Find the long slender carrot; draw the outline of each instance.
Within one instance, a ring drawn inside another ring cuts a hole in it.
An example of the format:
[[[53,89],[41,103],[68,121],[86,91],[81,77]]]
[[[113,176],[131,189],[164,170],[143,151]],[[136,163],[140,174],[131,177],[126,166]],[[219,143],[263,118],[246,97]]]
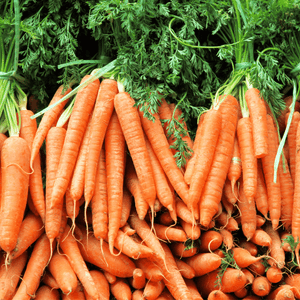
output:
[[[155,262],[150,260],[146,258],[139,258],[139,259],[135,261],[136,267],[142,269],[147,279],[153,281],[159,281],[163,279],[163,274],[162,272]]]
[[[128,219],[129,218],[132,205],[132,196],[124,184],[123,189],[123,196],[121,213],[120,226],[120,228],[124,227],[127,223]]]
[[[257,192],[255,196],[255,201],[257,210],[262,213],[266,218],[267,215],[269,210],[268,197],[266,185],[264,176],[263,171],[261,159],[259,159],[257,163]]]
[[[15,247],[26,207],[28,194],[29,177],[30,167],[29,163],[30,159],[30,150],[27,143],[23,138],[13,135],[6,139],[3,145],[1,152],[2,193],[1,202],[0,245],[2,249],[8,253],[12,251]]]
[[[67,102],[69,100],[67,99],[61,103],[57,105],[53,108],[45,113],[42,118],[37,129],[37,131],[34,139],[32,145],[32,151],[30,161],[32,166],[34,160],[40,149],[44,140],[45,139],[48,132],[53,123]],[[49,104],[49,106],[57,102],[70,92],[72,90],[69,86],[64,92],[64,87],[62,84],[57,90]]]
[[[60,162],[58,168],[57,173],[52,192],[51,199],[51,208],[60,203],[62,197],[67,189],[73,173],[83,136],[87,126],[90,113],[92,112],[100,84],[99,80],[97,79],[81,90],[77,93],[72,113],[68,125],[64,146],[62,150]],[[81,83],[88,79],[92,75],[85,75],[81,81]]]
[[[237,135],[234,140],[234,146],[233,153],[230,165],[228,172],[228,178],[230,181],[233,189],[236,182],[239,178],[241,175],[242,170],[242,166],[240,150],[238,142]]]
[[[222,115],[222,127],[216,149],[211,168],[204,187],[200,201],[200,224],[207,227],[215,214],[218,212],[218,204],[221,200],[223,187],[226,179],[232,155],[237,123],[238,103],[235,97],[228,95],[221,102],[219,110]]]
[[[266,107],[264,101],[264,99],[260,97],[260,91],[255,88],[250,88],[245,92],[245,97],[250,114],[250,118],[252,122],[253,134],[253,138],[255,154],[256,158],[262,158],[268,154],[268,145],[267,112]]]
[[[144,137],[143,129],[141,123],[137,108],[138,107],[134,106],[135,102],[130,96],[127,92],[119,92],[115,97],[115,101],[114,103],[116,112],[118,116],[121,126],[136,172],[138,178],[141,186],[143,195],[145,200],[149,205],[153,212],[154,203],[156,198],[156,192],[155,185],[152,168]]]
[[[107,129],[105,139],[105,149],[106,163],[107,183],[108,205],[108,217],[109,221],[108,226],[108,241],[111,253],[113,253],[114,240],[116,239],[120,225],[121,215],[122,215],[123,187],[125,168],[126,161],[125,160],[126,155],[125,148],[125,140],[118,117],[115,111],[113,111]]]
[[[101,81],[101,86],[98,93],[95,105],[93,112],[90,136],[88,145],[88,149],[86,161],[85,189],[84,193],[87,203],[89,203],[94,193],[95,188],[95,184],[96,172],[100,153],[104,139],[107,128],[114,110],[114,98],[118,91],[117,82],[112,79],[105,79]]]
[[[199,203],[202,192],[212,164],[221,129],[222,121],[222,117],[221,112],[217,109],[213,108],[206,113],[202,126],[203,134],[201,138],[199,145],[195,154],[198,158],[195,164],[194,169],[193,175],[191,179],[190,187],[189,192],[189,201],[190,205],[187,207],[193,212],[195,207]]]

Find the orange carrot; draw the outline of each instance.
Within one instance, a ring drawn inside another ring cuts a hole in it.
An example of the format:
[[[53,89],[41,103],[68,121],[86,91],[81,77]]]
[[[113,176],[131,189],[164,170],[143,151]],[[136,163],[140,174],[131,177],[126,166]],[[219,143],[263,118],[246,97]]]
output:
[[[125,279],[118,278],[114,283],[110,285],[111,294],[117,299],[125,300],[129,300],[132,299],[132,293],[129,285]]]
[[[25,211],[27,201],[28,193],[29,177],[30,167],[29,163],[30,159],[30,150],[26,141],[21,137],[13,135],[6,139],[1,150],[1,175],[2,185],[0,233],[0,247],[8,253],[12,251],[15,247]]]
[[[179,219],[179,222],[183,229],[186,234],[187,238],[192,240],[196,240],[200,238],[201,232],[200,225],[199,224],[193,225],[184,221],[184,220]]]
[[[95,187],[95,182],[97,167],[98,162],[100,153],[106,132],[107,128],[109,125],[111,116],[112,116],[114,108],[114,98],[118,91],[117,82],[112,79],[105,79],[101,81],[101,86],[98,93],[92,117],[90,135],[88,145],[88,150],[86,160],[85,188],[84,193],[87,205],[89,203],[94,193]]]
[[[233,190],[231,184],[228,178],[226,178],[224,185],[223,192],[224,196],[222,198],[224,197],[230,204],[235,205],[238,199],[238,188],[236,184],[233,188]]]
[[[250,241],[257,245],[262,246],[268,247],[272,244],[272,240],[268,233],[265,230],[261,229],[256,229],[255,232],[251,238]]]
[[[45,299],[50,300],[59,300],[60,298],[60,296],[58,290],[53,289],[52,288],[46,285],[42,285],[44,286],[40,286],[37,291],[34,299],[37,300],[41,300]]]
[[[261,261],[258,261],[254,263],[249,266],[248,268],[255,276],[259,275],[263,276],[264,275],[266,271],[266,267],[265,266]]]
[[[193,279],[188,279],[184,278],[186,284],[192,296],[192,299],[195,300],[203,300],[203,299],[199,291],[198,290],[196,285]]]
[[[196,273],[194,269],[188,264],[181,259],[174,257],[175,260],[178,268],[180,272],[181,273],[183,278],[187,279],[191,279],[195,277],[196,275]]]
[[[270,294],[266,296],[266,300],[293,300],[295,299],[294,290],[295,290],[292,286],[285,284],[274,289]]]
[[[113,253],[114,240],[115,240],[117,235],[120,224],[123,195],[123,185],[125,169],[125,141],[119,121],[117,115],[114,110],[112,114],[107,129],[105,139],[105,147],[106,169],[107,179],[108,211],[108,242],[110,249],[111,253]],[[88,204],[89,204],[86,199],[86,208]]]
[[[252,284],[252,290],[255,295],[262,297],[266,296],[270,293],[271,289],[271,284],[266,277],[262,276],[259,276],[255,278]]]
[[[84,289],[82,285],[80,284],[79,283],[76,289],[73,293],[69,294],[62,294],[62,300],[86,300],[85,294],[84,293]]]
[[[57,171],[57,173],[51,196],[51,207],[54,207],[61,202],[63,196],[67,189],[73,173],[80,147],[88,122],[90,113],[92,112],[100,84],[99,80],[97,79],[82,89],[77,94],[71,116],[69,122],[64,145],[62,150],[60,162]],[[85,75],[81,81],[81,83],[88,79],[92,75]]]
[[[151,281],[159,281],[163,279],[163,275],[162,272],[156,264],[155,262],[145,258],[139,258],[139,259],[135,261],[136,266],[141,269],[144,273],[146,278]]]
[[[144,289],[143,295],[145,299],[150,300],[156,300],[165,288],[165,283],[162,281],[155,281],[157,282],[152,281],[148,281]]]
[[[283,277],[283,273],[282,273],[281,269],[280,269],[277,267],[271,267],[267,270],[266,275],[267,279],[272,283],[277,283],[281,281]]]
[[[233,154],[231,160],[230,166],[228,172],[228,179],[230,180],[232,188],[233,189],[236,182],[239,178],[241,176],[242,168],[241,155],[237,137],[237,135],[234,140],[234,145]]]
[[[239,247],[235,247],[232,249],[233,257],[237,265],[241,268],[246,268],[252,264],[256,262],[261,260],[262,257],[255,257],[250,254],[248,250]]]
[[[213,251],[220,247],[222,243],[222,237],[220,233],[216,231],[212,230],[208,230],[208,231],[203,232],[201,236],[200,237],[200,244],[199,251],[202,252],[206,252]]]
[[[300,288],[299,290],[300,284],[300,274],[291,274],[293,275],[285,276],[284,280],[285,284],[289,285],[293,287],[293,291],[296,299],[299,299],[300,297]]]
[[[268,141],[267,116],[267,112],[265,104],[264,99],[260,97],[260,91],[255,88],[250,88],[245,92],[245,97],[250,114],[250,118],[252,123],[253,133],[253,138],[255,154],[255,158],[262,158],[268,154]]]
[[[223,242],[227,250],[228,249],[232,249],[233,245],[233,236],[231,232],[229,230],[225,229],[220,229],[220,233],[222,237]]]
[[[101,299],[105,300],[109,300],[110,296],[110,291],[109,284],[107,280],[102,272],[98,270],[91,270],[90,273],[94,281],[98,291],[101,291]],[[85,293],[86,300],[92,300],[92,299],[84,289],[84,295]]]
[[[207,298],[207,300],[235,300],[236,298],[231,294],[225,293],[220,290],[214,290],[210,292]]]
[[[42,278],[42,282],[46,285],[50,287],[52,289],[59,289],[59,286],[54,278],[48,269],[46,269]]]
[[[146,283],[146,279],[145,274],[142,269],[136,268],[133,273],[133,277],[130,280],[130,285],[135,289],[143,289],[145,287]]]
[[[221,200],[223,187],[226,180],[232,154],[237,122],[238,102],[233,96],[228,95],[226,98],[221,100],[219,110],[222,115],[222,126],[212,165],[203,190],[200,202],[200,224],[207,227],[215,214],[218,212],[218,205]]]
[[[245,239],[241,239],[239,243],[239,245],[240,247],[245,249],[249,251],[249,252],[252,256],[256,256],[258,253],[258,249],[257,245],[256,245],[250,241],[246,241]]]
[[[198,253],[198,248],[199,248],[195,243],[188,247],[186,247],[185,243],[179,242],[173,242],[172,244],[171,242],[170,248],[174,256],[176,256],[182,258],[191,257]]]
[[[37,131],[32,144],[32,149],[30,161],[32,166],[34,160],[38,153],[43,142],[47,135],[50,128],[64,106],[67,103],[68,99],[66,99],[66,100],[59,104],[58,104],[53,108],[47,111],[43,116],[41,120],[37,129]],[[57,102],[61,99],[71,91],[71,89],[69,86],[64,92],[64,88],[62,84],[57,90],[49,104],[49,106]]]
[[[158,224],[154,224],[155,233],[159,239],[167,241],[179,241],[184,242],[187,240],[187,236],[185,232],[182,228],[178,227],[168,227],[164,225]]]

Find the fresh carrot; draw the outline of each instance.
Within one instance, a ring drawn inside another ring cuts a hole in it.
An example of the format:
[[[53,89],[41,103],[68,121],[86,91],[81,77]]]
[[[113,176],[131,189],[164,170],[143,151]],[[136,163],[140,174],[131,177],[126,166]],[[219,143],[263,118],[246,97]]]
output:
[[[287,252],[292,252],[292,250],[291,246],[287,241],[287,239],[292,235],[289,232],[285,231],[283,231],[280,235],[281,242],[281,246],[284,251]]]
[[[124,300],[128,300],[132,299],[132,293],[129,285],[125,279],[118,278],[114,283],[110,285],[111,294],[117,299]]]
[[[176,206],[176,210],[177,214],[178,217],[186,222],[192,224],[190,225],[194,225],[196,222],[194,217],[192,213],[188,208],[186,204],[178,197],[176,197],[176,203],[175,201]]]
[[[122,207],[120,223],[120,228],[124,227],[127,223],[128,219],[129,218],[132,205],[132,196],[124,184],[123,189],[123,194]]]
[[[201,231],[200,226],[199,224],[193,225],[189,223],[184,221],[184,220],[179,219],[179,222],[184,231],[185,232],[188,239],[195,240],[199,239],[200,235],[201,235]]]
[[[258,261],[254,263],[249,266],[248,268],[255,276],[259,275],[264,276],[264,275],[266,272],[266,268],[262,261]]]
[[[75,201],[72,197],[70,192],[70,188],[68,188],[65,194],[65,205],[67,217],[71,219],[72,221],[73,226],[74,226],[76,217],[78,216],[80,209],[81,205],[86,201],[83,200],[85,200],[83,196],[77,201]]]
[[[263,258],[259,256],[255,257],[250,254],[248,250],[239,247],[235,247],[232,249],[233,257],[237,265],[241,268],[246,268],[252,264],[262,259]]]
[[[235,300],[236,298],[231,294],[225,293],[220,290],[214,290],[210,292],[207,298],[207,300]]]
[[[179,258],[184,258],[191,257],[198,253],[199,248],[197,244],[195,243],[188,247],[182,242],[173,242],[172,244],[171,242],[170,248],[174,256],[181,257]]]
[[[32,165],[35,158],[39,152],[44,140],[47,136],[48,132],[56,118],[67,102],[68,100],[67,98],[66,100],[47,111],[43,116],[41,120],[37,129],[37,131],[32,144],[32,149],[31,156],[30,160]],[[61,99],[71,91],[71,89],[69,86],[64,92],[64,87],[62,84],[57,90],[49,104],[49,106],[50,106],[57,102]]]
[[[260,228],[265,224],[266,220],[265,218],[260,215],[257,215],[256,218],[256,227],[259,228]]]
[[[250,88],[245,92],[245,97],[250,114],[250,118],[252,123],[253,133],[253,138],[255,154],[255,158],[261,158],[267,155],[269,150],[268,149],[268,140],[267,117],[267,112],[264,100],[260,95],[260,91],[255,88]]]
[[[104,270],[103,273],[105,277],[109,284],[111,284],[116,281],[116,276],[107,271]]]
[[[126,91],[120,92],[115,96],[114,104],[125,139],[126,142],[140,183],[144,199],[149,205],[153,213],[153,208],[156,197],[156,191],[152,168],[144,137],[144,134],[137,107],[134,106],[135,102]]]
[[[37,291],[34,299],[37,300],[41,300],[45,299],[50,300],[58,300],[60,299],[60,295],[58,291],[59,290],[52,289],[48,286],[47,285],[43,285],[39,287]]]
[[[203,300],[203,299],[199,291],[198,290],[196,285],[193,279],[188,279],[184,278],[184,280],[192,296],[192,299],[195,300]]]
[[[21,282],[13,299],[16,300],[27,300],[31,299],[37,290],[39,286],[42,275],[48,263],[51,256],[51,250],[55,245],[55,241],[53,245],[50,245],[50,242],[46,234],[43,234],[37,241],[34,246],[33,250],[31,254],[28,262]]]
[[[267,189],[268,199],[269,213],[273,228],[276,229],[279,224],[279,220],[281,215],[281,199],[280,182],[277,177],[274,183],[274,163],[278,145],[276,136],[277,134],[271,115],[267,115],[268,140],[268,155],[262,158],[262,163],[265,180]]]
[[[159,239],[167,241],[177,241],[184,242],[187,240],[187,236],[185,232],[182,228],[178,227],[169,227],[164,225],[158,224],[154,224],[155,233]]]
[[[219,232],[213,230],[209,230],[204,232],[203,232],[200,237],[200,244],[199,251],[202,252],[206,252],[213,251],[217,249],[221,246],[222,242],[223,241],[222,236]]]
[[[56,251],[55,251],[52,256],[48,266],[48,268],[54,278],[59,286],[59,287],[63,293],[68,294],[74,292],[78,284],[78,280],[76,275],[70,264],[66,255],[60,253]]]
[[[239,290],[234,292],[234,295],[239,298],[243,298],[247,296],[249,293],[248,289],[245,287],[244,287]]]
[[[259,276],[255,278],[252,284],[252,290],[255,295],[262,297],[266,296],[270,293],[271,289],[271,284],[265,276]]]
[[[142,270],[145,275],[146,278],[150,281],[159,281],[163,279],[163,275],[162,272],[154,261],[152,261],[146,258],[140,258],[135,261],[136,266]]]
[[[217,109],[211,108],[206,114],[202,125],[202,129],[203,135],[197,148],[197,152],[195,154],[198,158],[195,164],[193,174],[190,185],[189,194],[189,203],[188,208],[193,212],[195,207],[199,203],[202,192],[204,186],[212,165],[216,148],[221,130],[222,122],[222,116],[221,112]]]
[[[135,289],[143,289],[145,287],[146,283],[146,279],[145,274],[142,269],[136,268],[133,273],[133,277],[129,279],[129,282],[131,286]]]
[[[296,273],[289,275],[284,277],[284,280],[285,284],[290,285],[293,289],[294,294],[296,299],[299,299],[300,297],[300,274]]]
[[[59,289],[59,286],[54,278],[50,272],[49,269],[46,269],[42,278],[41,282],[48,286],[52,289]]]
[[[246,276],[247,278],[247,284],[252,284],[253,280],[254,280],[254,276],[249,269],[245,268],[243,268],[242,271]]]
[[[191,266],[181,259],[174,257],[175,260],[178,268],[180,272],[181,273],[183,278],[187,279],[191,279],[195,277],[196,276],[196,272],[195,271]]]
[[[258,253],[258,249],[257,245],[256,245],[250,241],[244,240],[246,239],[241,239],[239,242],[239,247],[243,248],[249,251],[249,252],[252,256],[256,256]]]
[[[26,141],[21,137],[13,135],[6,139],[1,150],[1,175],[2,185],[0,233],[0,247],[9,254],[15,247],[25,211],[27,202],[28,192],[30,167],[29,163],[30,159],[30,150]]]
[[[195,277],[203,276],[203,275],[213,271],[219,268],[221,264],[221,258],[219,255],[212,253],[200,253],[188,258],[184,258],[184,263],[185,262],[195,270]]]
[[[79,283],[76,289],[73,293],[69,294],[62,294],[62,300],[86,300],[85,294],[84,293],[84,289],[82,285],[80,284]]]
[[[224,184],[223,192],[223,196],[227,201],[228,202],[233,205],[235,205],[238,199],[238,187],[239,186],[235,185],[232,190],[232,188],[231,183],[227,177]]]
[[[283,273],[282,270],[277,267],[271,267],[267,270],[266,275],[267,279],[272,283],[277,283],[281,281],[283,277]]]
[[[143,294],[144,298],[148,300],[156,300],[165,288],[165,284],[164,281],[155,281],[157,282],[152,281],[148,281],[146,285],[145,286]]]
[[[229,230],[225,229],[220,229],[220,233],[222,237],[223,243],[225,246],[227,250],[228,250],[232,249],[233,245],[233,236],[232,234]]]
[[[14,249],[10,253],[8,257],[9,262],[10,261],[15,259],[26,251],[29,247],[31,245],[44,233],[43,224],[43,223],[40,216],[35,215],[29,211],[26,215],[21,225],[16,245]]]
[[[108,125],[109,127],[110,119],[114,110],[114,98],[118,91],[117,82],[112,79],[105,79],[101,81],[101,86],[98,93],[92,117],[90,135],[88,143],[88,150],[86,160],[85,187],[84,193],[86,201],[86,203],[89,203],[94,193],[95,187],[95,181],[98,162],[100,153],[106,132]]]
[[[205,227],[207,227],[215,214],[217,213],[219,204],[221,200],[223,187],[226,180],[231,158],[232,157],[234,140],[237,122],[238,102],[233,96],[228,95],[220,102],[219,110],[222,116],[222,126],[215,152],[212,165],[203,190],[200,202],[200,224]]]
[[[98,270],[91,270],[90,273],[93,279],[98,290],[99,291],[101,291],[101,299],[105,300],[109,300],[110,296],[110,289],[109,284],[106,278],[102,272]],[[84,295],[85,293],[86,300],[92,300],[92,299],[84,289]]]
[[[158,300],[174,300],[174,299],[171,294],[168,290],[166,287],[157,299]]]
[[[294,290],[295,290],[292,286],[285,284],[284,284],[280,286],[271,291],[269,295],[266,296],[266,300],[293,300],[295,299]]]
[[[132,300],[144,300],[143,291],[144,290],[134,290],[132,294]]]
[[[272,244],[272,240],[268,233],[264,230],[262,229],[256,229],[255,232],[251,238],[250,241],[257,245],[261,246],[268,247]]]
[[[237,136],[236,136],[234,140],[234,147],[230,165],[227,176],[231,183],[232,189],[233,190],[236,182],[239,178],[241,175],[242,170],[242,166],[241,155],[238,141]]]
[[[89,117],[94,106],[100,83],[98,79],[97,79],[80,90],[77,94],[71,116],[69,121],[64,144],[62,151],[60,160],[51,196],[51,207],[54,207],[60,203],[64,194],[67,189],[73,173],[82,140],[88,123]],[[87,75],[82,78],[81,83],[88,79],[92,75]]]
[[[170,211],[166,211],[164,212],[158,216],[157,217],[157,221],[158,223],[163,225],[168,226],[172,225],[174,223],[169,212]]]
[[[238,230],[238,224],[236,220],[232,217],[229,216],[226,212],[222,212],[216,219],[217,223],[223,227],[221,228],[225,228],[230,231],[234,231]]]

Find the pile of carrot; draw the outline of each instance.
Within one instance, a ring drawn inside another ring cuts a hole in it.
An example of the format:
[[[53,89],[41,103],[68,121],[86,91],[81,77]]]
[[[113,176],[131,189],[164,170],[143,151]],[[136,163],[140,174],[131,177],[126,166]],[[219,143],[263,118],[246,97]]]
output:
[[[0,300],[47,299],[125,300],[156,299],[196,300],[208,299],[300,299],[299,251],[298,242],[300,236],[299,217],[299,169],[300,115],[298,111],[294,113],[286,147],[280,161],[276,180],[274,180],[274,164],[279,142],[276,126],[277,122],[256,88],[247,89],[244,103],[230,95],[222,96],[199,119],[195,140],[188,135],[182,137],[191,150],[184,167],[178,168],[174,156],[177,150],[172,147],[175,137],[168,135],[168,122],[175,116],[186,126],[178,108],[162,98],[157,113],[150,112],[154,120],[149,120],[120,83],[112,79],[96,79],[76,93],[71,114],[67,122],[61,122],[66,101],[58,102],[73,89],[59,87],[50,104],[60,103],[44,114],[38,126],[32,112],[25,108],[21,110],[19,137],[1,136],[1,208],[0,231],[1,262],[0,275]],[[43,185],[43,160],[41,148],[44,142],[46,151],[45,162],[45,189]],[[89,79],[91,75],[86,75],[81,82]]]

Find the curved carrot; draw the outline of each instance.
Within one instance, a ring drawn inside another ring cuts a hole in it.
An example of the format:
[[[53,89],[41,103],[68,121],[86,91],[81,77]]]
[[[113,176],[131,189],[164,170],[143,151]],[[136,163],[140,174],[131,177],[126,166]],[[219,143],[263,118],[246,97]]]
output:
[[[144,273],[142,269],[136,268],[133,273],[133,277],[130,280],[130,285],[135,289],[143,289],[145,286],[146,282],[146,278]]]
[[[221,130],[222,119],[222,115],[219,109],[215,109],[213,108],[206,113],[202,126],[202,136],[199,144],[194,154],[197,158],[194,168],[193,175],[191,179],[190,187],[189,192],[189,201],[190,205],[187,207],[193,212],[195,207],[199,203],[202,192],[212,164],[213,163],[214,155],[220,134]]]
[[[5,140],[1,152],[2,194],[1,203],[0,244],[1,248],[8,253],[12,251],[15,247],[25,211],[27,202],[30,166],[29,164],[30,160],[30,150],[27,143],[23,138],[16,136],[11,136]]]
[[[255,295],[262,297],[266,296],[270,293],[271,289],[271,284],[265,276],[259,276],[255,278],[252,284],[252,290]]]
[[[143,293],[144,299],[152,300],[156,300],[165,288],[165,284],[163,281],[159,281],[153,282],[155,281],[148,281],[146,285]]]
[[[230,165],[227,176],[231,183],[233,189],[236,182],[240,177],[241,176],[242,168],[241,155],[237,137],[237,135],[234,140],[234,146],[233,153]]]
[[[110,285],[111,294],[117,299],[131,299],[132,297],[132,293],[129,284],[122,278],[117,278],[117,279],[114,283]]]
[[[253,133],[253,137],[254,149],[256,158],[262,158],[268,154],[268,140],[267,117],[267,112],[265,104],[264,99],[260,97],[260,91],[255,88],[250,88],[245,92],[245,97],[250,114],[250,118],[252,122]]]
[[[98,290],[101,291],[101,299],[105,300],[109,300],[110,296],[110,289],[109,284],[106,278],[101,271],[97,270],[91,270],[90,273],[95,283]],[[85,293],[86,300],[92,300],[92,298],[87,293],[85,289],[84,291],[84,295]]]
[[[32,144],[32,150],[31,154],[30,163],[32,165],[35,158],[38,153],[47,134],[54,121],[55,121],[60,112],[68,101],[68,99],[57,105],[53,108],[45,113],[42,118],[37,129],[37,131]],[[63,94],[64,87],[62,84],[57,90],[49,104],[49,106],[57,102],[66,95],[72,90],[69,86],[66,91],[65,90]]]
[[[115,97],[115,109],[119,119],[121,126],[136,172],[138,178],[141,186],[143,195],[145,200],[149,205],[153,212],[154,203],[156,198],[156,192],[152,168],[144,137],[143,129],[141,123],[137,107],[135,107],[135,101],[130,96],[127,92],[119,92]]]
[[[109,122],[114,110],[114,98],[118,91],[117,82],[111,78],[102,80],[100,89],[98,93],[92,117],[90,135],[88,145],[88,150],[86,160],[85,190],[84,191],[85,198],[87,203],[89,203],[94,193],[95,187],[95,182],[97,166],[101,149]]]
[[[255,197],[255,202],[257,210],[263,214],[266,217],[268,213],[269,209],[268,198],[267,189],[264,176],[263,171],[261,160],[258,160],[257,165],[257,191]]]
[[[118,117],[115,111],[114,111],[111,116],[107,129],[105,140],[106,171],[107,177],[108,212],[108,217],[109,221],[108,226],[108,241],[111,253],[113,253],[114,240],[116,239],[120,225],[122,204],[123,198],[123,185],[125,169],[125,159],[126,151],[125,140],[119,121]],[[86,200],[86,205],[88,205],[87,198]]]
[[[51,207],[58,205],[67,189],[72,176],[78,154],[84,133],[88,123],[89,116],[94,106],[100,83],[98,78],[77,93],[73,109],[68,125],[64,146],[61,155],[60,163],[59,164],[56,177],[53,188],[51,198]],[[81,81],[81,83],[88,79],[92,75],[85,75]]]

